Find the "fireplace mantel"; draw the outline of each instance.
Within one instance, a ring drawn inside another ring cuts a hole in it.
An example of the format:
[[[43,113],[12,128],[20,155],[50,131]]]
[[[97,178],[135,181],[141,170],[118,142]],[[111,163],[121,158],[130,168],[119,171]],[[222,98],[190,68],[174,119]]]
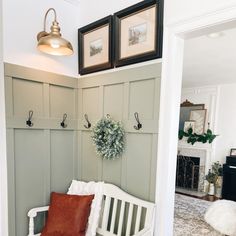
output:
[[[178,142],[178,147],[181,148],[197,149],[202,149],[206,150],[211,151],[213,147],[212,148],[212,144],[207,143],[203,144],[205,143],[195,143],[194,145],[187,143],[186,138],[182,140],[180,140]]]

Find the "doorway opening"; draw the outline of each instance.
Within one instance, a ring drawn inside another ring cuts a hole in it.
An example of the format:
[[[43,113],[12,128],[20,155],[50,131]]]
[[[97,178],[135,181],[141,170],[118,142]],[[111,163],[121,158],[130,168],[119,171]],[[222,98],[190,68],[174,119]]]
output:
[[[173,235],[173,219],[175,192],[176,168],[176,158],[178,146],[177,138],[178,134],[179,118],[179,106],[181,102],[181,94],[183,67],[184,49],[184,44],[186,40],[215,32],[236,27],[236,9],[230,6],[229,7],[193,18],[171,24],[165,26],[164,31],[164,46],[163,55],[162,78],[161,92],[159,128],[158,156],[163,158],[159,158],[157,164],[156,198],[158,213],[156,217],[156,224],[155,235]]]
[[[236,58],[236,47],[234,42],[236,38],[236,27],[230,28],[226,27],[219,30],[185,40],[181,94],[179,122],[178,152],[176,155],[176,168],[174,236],[188,235],[190,231],[192,235],[211,235],[218,236],[222,235],[218,228],[213,227],[207,223],[204,217],[208,209],[214,201],[226,197],[222,194],[223,180],[223,166],[226,162],[226,157],[230,155],[230,150],[236,146],[236,142],[232,130],[236,129],[234,122],[236,118],[236,106],[232,101],[236,101],[236,96],[234,92],[236,89],[236,69],[234,65]],[[228,185],[225,179],[224,184]]]

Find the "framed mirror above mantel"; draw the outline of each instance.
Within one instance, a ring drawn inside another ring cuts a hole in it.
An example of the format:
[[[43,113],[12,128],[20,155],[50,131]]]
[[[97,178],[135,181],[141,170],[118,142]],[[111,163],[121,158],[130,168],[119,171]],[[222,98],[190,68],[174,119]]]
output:
[[[181,102],[180,109],[180,115],[179,126],[179,130],[184,130],[185,122],[190,121],[191,121],[191,112],[195,110],[205,110],[205,104],[195,104],[191,102],[187,99],[182,103]],[[202,120],[203,124],[203,131],[205,128],[205,123],[206,117],[205,115],[204,120]],[[193,119],[192,121],[194,122]]]

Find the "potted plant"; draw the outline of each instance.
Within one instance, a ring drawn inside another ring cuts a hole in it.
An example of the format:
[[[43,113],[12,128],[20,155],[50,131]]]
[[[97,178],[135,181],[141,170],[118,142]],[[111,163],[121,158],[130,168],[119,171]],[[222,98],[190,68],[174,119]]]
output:
[[[208,173],[205,177],[209,184],[208,193],[210,195],[216,195],[216,197],[220,198],[221,196],[222,184],[222,180],[223,170],[222,165],[218,162],[213,162],[211,169],[209,169]]]
[[[214,195],[215,193],[215,183],[217,179],[217,177],[218,177],[216,173],[214,173],[210,168],[208,172],[208,173],[205,177],[209,184],[208,193],[210,195]]]
[[[223,168],[221,164],[218,162],[220,161],[213,163],[212,168],[213,172],[217,174],[217,178],[215,184],[216,191],[215,192],[216,197],[220,198],[221,196],[222,189],[223,177]]]

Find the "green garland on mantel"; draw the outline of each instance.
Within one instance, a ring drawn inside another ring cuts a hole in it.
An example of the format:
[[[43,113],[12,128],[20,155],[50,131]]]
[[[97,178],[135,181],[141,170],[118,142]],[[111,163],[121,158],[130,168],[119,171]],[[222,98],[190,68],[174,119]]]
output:
[[[190,127],[186,133],[184,130],[179,130],[179,140],[182,140],[184,136],[185,137],[187,138],[187,143],[191,143],[193,146],[196,142],[207,143],[207,142],[212,144],[213,140],[218,136],[214,134],[213,133],[210,129],[207,129],[206,133],[202,134],[199,134],[193,133],[193,129],[191,128]]]

